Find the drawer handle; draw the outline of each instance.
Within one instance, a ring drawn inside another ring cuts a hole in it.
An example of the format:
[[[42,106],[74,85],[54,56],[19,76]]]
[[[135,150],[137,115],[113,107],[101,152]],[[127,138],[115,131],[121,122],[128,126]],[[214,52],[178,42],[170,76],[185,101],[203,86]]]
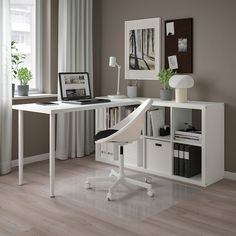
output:
[[[155,143],[155,146],[157,146],[161,147],[162,145],[163,144]]]

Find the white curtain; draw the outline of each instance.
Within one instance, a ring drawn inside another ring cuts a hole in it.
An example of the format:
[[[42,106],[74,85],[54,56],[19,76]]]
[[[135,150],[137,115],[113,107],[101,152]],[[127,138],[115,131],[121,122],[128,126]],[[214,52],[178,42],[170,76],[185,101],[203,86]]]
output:
[[[59,42],[58,61],[59,72],[89,72],[91,87],[92,92],[93,90],[93,75],[92,30],[92,0],[59,0],[59,29],[58,38]],[[94,144],[93,140],[94,132],[94,111],[87,111],[85,112],[75,112],[68,114],[58,115],[57,120],[57,132],[56,155],[57,159],[63,159],[79,157],[90,154],[94,151]]]
[[[11,52],[10,29],[10,11],[9,0],[1,0],[0,3],[0,174],[5,174],[9,172],[11,168],[11,161],[12,125],[12,107],[11,83],[12,85],[11,76]]]

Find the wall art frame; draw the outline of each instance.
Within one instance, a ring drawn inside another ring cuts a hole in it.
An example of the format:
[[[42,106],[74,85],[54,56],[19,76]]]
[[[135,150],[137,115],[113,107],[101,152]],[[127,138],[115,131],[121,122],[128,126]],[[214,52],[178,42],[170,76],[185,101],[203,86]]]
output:
[[[139,20],[125,21],[125,79],[146,80],[156,80],[159,72],[161,68],[161,17],[156,18],[142,19]]]

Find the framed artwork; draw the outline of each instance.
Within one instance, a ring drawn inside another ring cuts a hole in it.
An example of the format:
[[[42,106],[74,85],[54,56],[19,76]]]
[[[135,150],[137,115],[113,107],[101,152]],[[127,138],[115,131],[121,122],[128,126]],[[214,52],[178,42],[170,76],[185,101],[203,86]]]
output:
[[[161,20],[158,16],[158,18],[140,19],[142,20],[125,21],[125,79],[146,80],[156,80],[156,77],[160,70],[161,64]]]
[[[180,73],[193,73],[193,18],[186,18],[182,19],[169,20],[165,21],[165,69],[170,68]]]

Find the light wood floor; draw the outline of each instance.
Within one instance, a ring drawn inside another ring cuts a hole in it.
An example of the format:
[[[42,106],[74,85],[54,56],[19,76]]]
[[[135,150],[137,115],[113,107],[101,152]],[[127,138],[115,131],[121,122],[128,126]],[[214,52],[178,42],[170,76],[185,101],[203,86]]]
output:
[[[83,189],[83,182],[87,176],[91,176],[108,174],[111,166],[95,162],[92,157],[56,162],[56,198],[51,200],[48,196],[49,191],[48,178],[48,162],[46,161],[25,166],[25,186],[17,186],[17,169],[7,176],[0,176],[0,236],[12,235],[23,236],[39,235],[46,236],[66,235],[85,236],[145,236],[160,236],[177,235],[181,236],[202,235],[216,235],[225,236],[236,235],[236,182],[223,180],[205,189],[198,188],[159,178],[153,176],[153,181],[156,197],[152,199],[147,196],[145,191],[134,187],[129,189],[121,186],[115,196],[115,201],[107,202],[105,196],[108,184],[100,185],[95,191]]]

